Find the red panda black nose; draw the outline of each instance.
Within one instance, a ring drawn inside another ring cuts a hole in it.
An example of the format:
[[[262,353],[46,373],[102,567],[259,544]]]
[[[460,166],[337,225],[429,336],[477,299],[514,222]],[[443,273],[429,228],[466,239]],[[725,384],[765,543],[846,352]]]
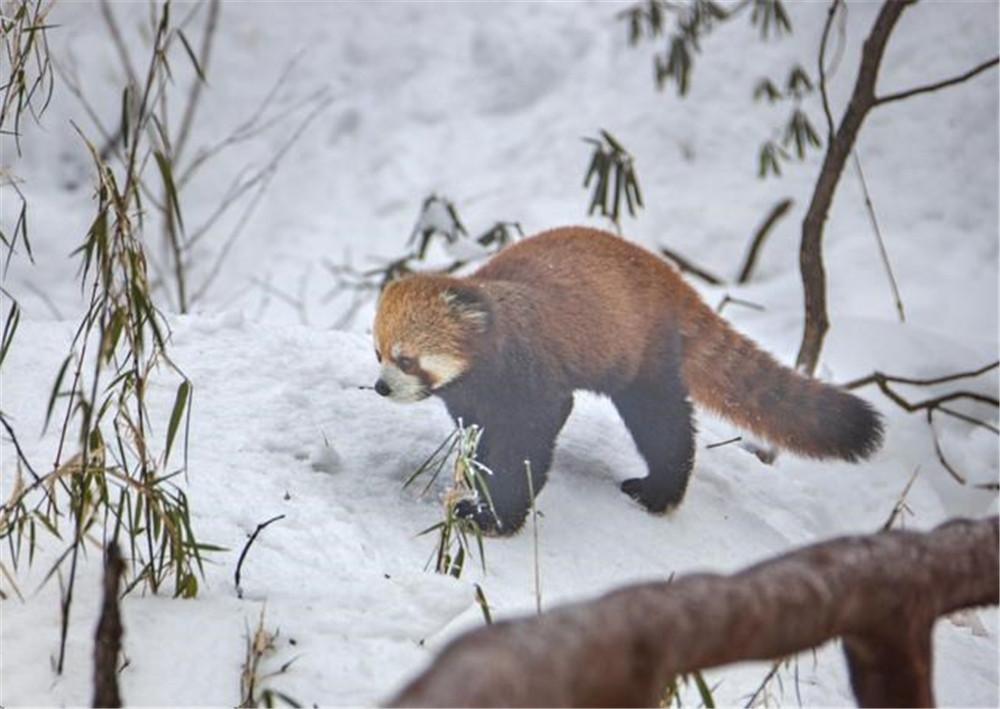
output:
[[[381,378],[375,382],[374,388],[377,393],[382,396],[387,396],[390,394],[391,390],[387,383]]]

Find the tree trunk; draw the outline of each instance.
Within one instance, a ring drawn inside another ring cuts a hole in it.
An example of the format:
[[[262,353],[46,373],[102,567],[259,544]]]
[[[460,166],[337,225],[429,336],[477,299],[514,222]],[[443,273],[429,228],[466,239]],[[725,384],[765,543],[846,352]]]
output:
[[[917,0],[885,0],[871,31],[864,43],[858,76],[851,99],[836,132],[829,141],[819,177],[802,226],[802,237],[800,249],[800,266],[805,298],[805,322],[803,336],[796,362],[797,368],[811,377],[815,372],[829,324],[826,300],[826,281],[822,251],[823,230],[839,181],[866,115],[876,104],[875,87],[881,62],[889,39],[895,25],[903,11]]]

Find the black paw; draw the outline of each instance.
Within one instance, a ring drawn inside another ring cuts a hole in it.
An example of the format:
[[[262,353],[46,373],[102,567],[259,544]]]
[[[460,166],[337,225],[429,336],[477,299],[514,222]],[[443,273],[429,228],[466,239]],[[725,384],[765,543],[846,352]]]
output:
[[[633,478],[622,481],[620,488],[623,492],[642,505],[650,512],[658,514],[668,511],[677,505],[680,501],[680,496],[672,495],[660,489],[651,489],[646,478]]]
[[[474,522],[478,527],[481,533],[486,536],[508,536],[513,534],[520,528],[520,524],[515,524],[498,516],[485,501],[464,499],[458,502],[455,507],[455,514],[459,517]]]
[[[495,534],[501,525],[499,520],[486,502],[480,500],[464,499],[457,502],[455,506],[455,515],[464,520],[474,522],[483,534]]]

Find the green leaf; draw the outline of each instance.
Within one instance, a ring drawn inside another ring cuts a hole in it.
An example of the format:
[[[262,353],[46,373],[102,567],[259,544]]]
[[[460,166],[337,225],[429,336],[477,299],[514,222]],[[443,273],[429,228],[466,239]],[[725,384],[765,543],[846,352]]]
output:
[[[692,674],[703,704],[706,709],[713,709],[716,705],[712,693],[700,671],[695,670]]]
[[[47,429],[53,411],[56,398],[59,396],[62,384],[62,381],[72,356],[71,352],[64,360],[57,375],[55,383],[50,394],[43,426],[43,432]]]
[[[177,33],[188,56],[200,80],[203,84],[207,82],[205,75],[183,31],[178,29]]]
[[[0,365],[2,365],[11,345],[20,320],[20,310],[16,301],[12,297],[10,309],[4,323],[2,335],[0,338]]]
[[[427,528],[422,531],[418,532],[416,536],[423,536],[429,534],[446,526],[445,522],[441,521]]]
[[[672,41],[665,70],[666,75],[674,78],[677,83],[679,95],[683,97],[687,94],[689,87],[689,76],[692,62],[687,43],[682,36],[675,36]]]
[[[164,466],[168,460],[178,427],[183,416],[185,408],[189,400],[191,393],[191,384],[189,380],[185,379],[178,387],[173,408],[169,421],[164,458]]]
[[[489,605],[481,586],[479,584],[475,584],[475,600],[480,607],[487,625],[492,625],[493,621]]]
[[[162,177],[167,194],[168,200],[168,208],[172,208],[182,232],[184,231],[183,223],[177,191],[174,181],[170,162],[166,156],[161,151],[157,150],[154,155]]]
[[[763,78],[756,85],[753,92],[753,100],[758,101],[765,97],[769,103],[773,103],[783,98],[782,94],[768,78]]]
[[[623,153],[627,154],[625,148],[607,131],[601,128],[600,134],[614,152]]]
[[[787,89],[789,93],[798,98],[800,98],[813,90],[814,86],[808,74],[801,65],[796,65],[790,72],[787,82]]]
[[[123,90],[122,98],[121,119],[121,134],[124,148],[127,150],[129,147],[129,116],[130,112],[129,108],[130,90],[130,86],[127,84]]]
[[[758,178],[764,179],[770,171],[776,176],[781,176],[781,170],[778,158],[779,154],[779,148],[772,141],[768,141],[761,148],[759,155],[759,163]]]

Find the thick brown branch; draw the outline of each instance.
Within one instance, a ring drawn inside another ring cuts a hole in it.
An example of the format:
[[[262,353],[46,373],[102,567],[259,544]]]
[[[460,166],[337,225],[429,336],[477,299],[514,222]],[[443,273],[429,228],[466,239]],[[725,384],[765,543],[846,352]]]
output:
[[[119,592],[124,566],[117,545],[112,543],[107,547],[105,561],[104,594],[101,614],[95,636],[94,661],[94,684],[93,707],[121,707],[122,703],[117,682],[118,660],[123,632],[118,603]]]
[[[920,87],[876,98],[874,105],[879,106],[892,102],[909,98],[914,96],[939,90],[968,80],[988,69],[998,65],[1000,61],[1000,55],[984,62],[970,70],[958,76]]]
[[[995,518],[979,521],[954,521],[927,533],[899,531],[838,539],[797,550],[730,576],[699,574],[668,582],[634,585],[590,602],[569,605],[534,618],[503,622],[465,634],[446,647],[431,667],[394,698],[390,706],[654,706],[671,676],[742,660],[770,659],[814,647],[834,637],[844,637],[854,691],[862,705],[915,706],[933,702],[930,666],[930,630],[936,617],[963,608],[998,603],[998,522]]]

